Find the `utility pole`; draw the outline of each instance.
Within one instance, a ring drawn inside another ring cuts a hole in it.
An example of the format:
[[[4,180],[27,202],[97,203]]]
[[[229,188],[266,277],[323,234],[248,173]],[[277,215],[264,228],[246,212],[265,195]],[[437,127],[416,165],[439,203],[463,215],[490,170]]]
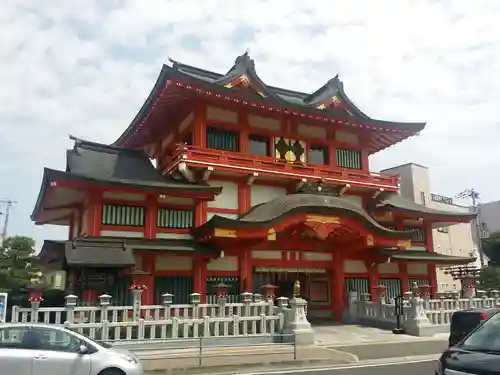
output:
[[[467,198],[471,198],[474,209],[477,215],[476,219],[474,220],[475,224],[475,232],[477,240],[477,245],[480,258],[481,268],[486,267],[485,256],[483,251],[482,242],[482,226],[480,214],[480,205],[477,201],[480,197],[479,193],[472,188],[471,189],[467,189],[458,194],[456,197],[463,199]]]
[[[5,213],[3,227],[1,236],[2,238],[1,245],[3,245],[5,240],[7,237],[7,232],[9,221],[10,211],[17,202],[9,199],[3,199],[5,200],[0,200],[0,208],[2,206],[1,205],[5,205]],[[4,214],[1,212],[0,210],[0,214]]]

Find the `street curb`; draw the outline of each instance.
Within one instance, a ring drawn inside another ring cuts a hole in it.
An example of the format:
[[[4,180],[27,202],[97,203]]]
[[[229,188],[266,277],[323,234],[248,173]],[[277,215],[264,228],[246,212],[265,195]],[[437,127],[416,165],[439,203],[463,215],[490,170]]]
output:
[[[386,345],[391,344],[395,345],[400,344],[414,343],[437,342],[447,342],[447,338],[424,338],[420,339],[409,339],[394,341],[372,341],[352,343],[338,344],[326,344],[328,343],[315,344],[319,347],[335,348],[359,346],[372,345]]]
[[[196,367],[191,367],[160,370],[151,370],[144,372],[148,375],[162,375],[189,374],[195,375],[199,374],[222,375],[234,375],[251,371],[276,370],[287,370],[311,366],[315,367],[328,366],[339,366],[352,364],[358,362],[351,362],[347,360],[317,359],[310,359],[306,360],[301,360],[277,362],[266,363],[265,361],[258,364],[228,365],[219,365]]]

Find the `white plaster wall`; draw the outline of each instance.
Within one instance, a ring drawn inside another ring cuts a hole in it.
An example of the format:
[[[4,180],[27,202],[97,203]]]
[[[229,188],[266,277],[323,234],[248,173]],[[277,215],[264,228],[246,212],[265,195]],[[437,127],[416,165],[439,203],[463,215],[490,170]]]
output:
[[[177,197],[166,196],[164,199],[158,199],[158,202],[162,204],[170,204],[189,205],[194,205],[194,199],[191,198]]]
[[[407,265],[407,269],[408,275],[419,275],[427,274],[428,272],[428,268],[427,264],[423,263],[408,263]]]
[[[214,201],[208,201],[208,207],[219,208],[238,209],[238,184],[233,182],[216,180],[210,180],[209,183],[210,186],[222,187],[222,193],[216,196]]]
[[[216,107],[210,106],[209,105],[206,109],[206,118],[209,120],[223,121],[224,122],[237,124],[238,122],[238,116],[237,112],[227,110]]]
[[[135,269],[139,270],[143,270],[143,266],[142,257],[140,254],[141,253],[135,253],[134,251],[133,257],[134,255],[135,265]]]
[[[129,231],[109,230],[101,230],[100,232],[101,236],[116,237],[117,237],[139,238],[144,237],[144,235],[143,231]]]
[[[300,136],[308,138],[314,138],[321,139],[325,140],[327,136],[327,132],[325,128],[317,126],[302,124],[298,124],[297,127],[297,131]]]
[[[193,266],[192,258],[188,257],[182,257],[170,256],[164,255],[166,256],[157,257],[155,265],[156,270],[168,270],[185,271],[192,270]]]
[[[331,261],[333,258],[332,254],[328,253],[314,252],[305,252],[303,255],[304,259],[310,261]]]
[[[253,206],[270,201],[277,198],[285,196],[287,193],[286,189],[281,187],[261,185],[255,185],[255,184],[251,186],[250,194],[251,196],[250,202],[251,206]]]
[[[103,198],[120,200],[133,201],[142,201],[146,199],[146,196],[142,194],[134,194],[122,192],[114,191],[105,191],[103,194]]]
[[[340,142],[346,143],[354,145],[358,145],[359,143],[359,138],[357,134],[349,132],[341,131],[336,131],[335,134],[335,139]]]
[[[280,260],[282,259],[282,255],[281,251],[265,251],[256,250],[252,251],[251,255],[253,259],[271,259]]]
[[[378,264],[378,272],[382,274],[394,274],[399,273],[399,267],[397,263],[380,263],[382,264]]]
[[[347,273],[366,273],[367,271],[366,265],[365,265],[364,261],[358,260],[345,260],[344,263],[344,272]]]
[[[269,130],[278,131],[280,130],[280,121],[276,119],[272,118],[267,118],[255,115],[248,115],[248,122],[250,127]]]
[[[211,261],[207,264],[207,270],[218,271],[237,271],[238,269],[238,257],[236,256],[228,256],[224,258],[218,258]]]

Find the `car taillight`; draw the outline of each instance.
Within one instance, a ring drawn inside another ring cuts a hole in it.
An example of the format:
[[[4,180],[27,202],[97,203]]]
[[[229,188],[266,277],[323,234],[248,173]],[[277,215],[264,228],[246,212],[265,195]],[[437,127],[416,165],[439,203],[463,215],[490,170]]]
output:
[[[483,313],[481,313],[480,316],[480,320],[486,320],[487,318],[487,314]]]

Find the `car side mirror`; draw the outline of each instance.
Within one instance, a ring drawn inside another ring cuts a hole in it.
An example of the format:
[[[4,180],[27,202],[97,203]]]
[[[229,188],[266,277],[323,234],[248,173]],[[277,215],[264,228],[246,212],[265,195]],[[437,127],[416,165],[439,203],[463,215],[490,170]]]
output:
[[[84,354],[88,352],[88,347],[85,345],[81,344],[79,347],[79,354]]]

